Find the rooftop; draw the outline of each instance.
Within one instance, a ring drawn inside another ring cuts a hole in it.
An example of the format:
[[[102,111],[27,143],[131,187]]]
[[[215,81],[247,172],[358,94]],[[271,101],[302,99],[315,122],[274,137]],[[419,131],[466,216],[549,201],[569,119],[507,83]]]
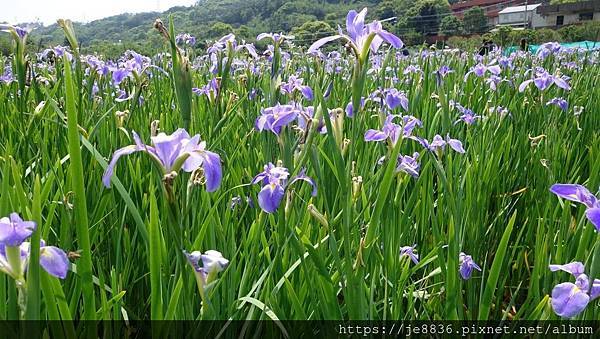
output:
[[[536,9],[538,7],[542,5],[540,4],[532,4],[534,5],[518,6],[508,7],[500,11],[499,14],[519,13],[520,12],[532,11]]]

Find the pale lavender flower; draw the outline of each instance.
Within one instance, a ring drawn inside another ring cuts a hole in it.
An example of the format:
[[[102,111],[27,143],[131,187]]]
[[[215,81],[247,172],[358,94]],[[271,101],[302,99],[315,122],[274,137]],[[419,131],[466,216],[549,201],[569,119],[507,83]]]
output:
[[[435,135],[431,142],[426,139],[418,137],[412,136],[408,138],[418,141],[425,149],[426,149],[434,153],[442,153],[446,145],[448,145],[455,151],[462,154],[466,152],[460,140],[451,138],[448,133],[445,140],[439,135]]]
[[[365,132],[364,140],[368,142],[373,141],[379,142],[389,139],[394,146],[400,137],[410,137],[414,129],[422,126],[422,122],[418,119],[412,116],[388,115],[381,130],[370,129]],[[397,118],[401,118],[402,124],[397,124],[393,121]]]
[[[535,75],[532,79],[526,80],[519,85],[519,92],[523,92],[529,84],[534,83],[537,88],[542,91],[548,88],[555,83],[556,86],[565,90],[570,90],[571,88],[569,84],[565,78],[549,74],[547,71],[540,67],[538,67],[535,72]]]
[[[400,106],[406,111],[408,111],[408,106],[409,102],[406,94],[402,91],[400,91],[395,88],[391,88],[384,91],[385,95],[385,101],[388,107],[392,110]]]
[[[462,278],[462,279],[467,280],[470,278],[473,272],[473,269],[480,271],[481,271],[481,268],[475,263],[470,255],[466,255],[465,253],[461,252],[459,255],[459,264],[460,266],[459,271]]]
[[[282,83],[280,87],[281,94],[287,94],[292,96],[295,91],[300,91],[304,97],[308,100],[313,100],[313,91],[309,86],[303,85],[303,79],[298,77],[294,75],[291,75],[286,83]]]
[[[327,43],[340,39],[346,40],[349,44],[358,58],[367,58],[362,54],[365,49],[365,44],[370,42],[369,48],[375,54],[384,41],[396,48],[402,48],[404,44],[397,36],[383,29],[380,21],[374,21],[370,24],[365,25],[365,18],[367,14],[367,8],[365,8],[359,13],[351,9],[347,16],[346,23],[347,35],[342,32],[340,27],[339,34],[319,39],[308,48],[308,53],[312,53]]]
[[[160,132],[157,136],[151,137],[152,145],[147,145],[143,143],[137,133],[132,131],[133,137],[135,144],[124,147],[114,152],[113,156],[103,176],[102,181],[107,188],[110,187],[111,179],[113,175],[116,164],[120,157],[137,152],[146,152],[162,171],[164,175],[176,172],[182,169],[186,172],[192,172],[200,168],[202,168],[206,181],[206,189],[209,193],[215,191],[220,185],[222,177],[221,160],[218,154],[206,150],[206,141],[200,141],[200,135],[196,135],[192,137],[183,129],[179,129],[170,135]]]
[[[415,253],[416,249],[416,244],[412,246],[404,246],[400,248],[400,256],[403,257],[407,257],[411,259],[415,265],[419,263],[419,258],[418,254]]]
[[[255,120],[255,129],[260,132],[265,130],[270,131],[277,135],[281,133],[283,127],[289,124],[296,119],[300,111],[295,104],[290,104],[282,105],[278,104],[275,106],[266,108],[261,110],[261,115]]]
[[[315,183],[310,177],[306,176],[304,168],[301,170],[299,174],[288,183],[289,171],[284,167],[276,166],[271,163],[264,166],[264,171],[254,177],[251,183],[254,184],[262,184],[263,186],[258,195],[258,202],[261,209],[267,213],[274,213],[279,206],[284,196],[286,187],[297,181],[304,181],[308,183],[312,186],[312,196],[316,196],[317,192],[317,187]]]
[[[572,274],[575,279],[575,283],[567,282],[556,285],[552,291],[552,295],[551,304],[554,311],[557,315],[566,318],[572,318],[583,312],[589,303],[600,296],[600,279],[591,280],[585,273],[585,268],[582,262],[573,262],[565,265],[549,265],[550,270],[554,272],[560,270]]]
[[[549,105],[555,105],[559,107],[562,110],[566,112],[568,109],[568,102],[564,99],[559,97],[555,97],[546,103],[547,107]]]
[[[194,46],[196,43],[196,38],[188,33],[181,33],[177,35],[175,39],[177,45],[182,45],[184,44],[190,46]]]
[[[266,39],[272,40],[275,44],[279,44],[286,40],[293,40],[294,36],[290,35],[286,35],[282,33],[262,33],[257,36],[256,40],[259,41]]]
[[[401,171],[406,173],[410,175],[415,178],[418,178],[419,175],[420,165],[418,161],[419,153],[415,151],[412,156],[406,155],[400,155],[398,158],[398,162],[396,170],[397,172]]]
[[[69,263],[68,258],[65,252],[59,248],[54,246],[46,246],[45,242],[41,239],[40,244],[40,265],[48,274],[61,279],[65,279],[69,268]],[[21,272],[21,274],[26,271],[29,263],[30,247],[30,242],[24,242],[18,245],[20,256],[19,267],[13,267],[9,261],[6,252],[8,246],[0,242],[0,271],[3,271],[14,279],[23,279],[23,276],[17,276],[17,272]]]
[[[20,246],[26,239],[30,237],[36,228],[36,223],[32,221],[25,221],[16,213],[11,213],[9,217],[4,217],[0,219],[0,244],[13,247]]]
[[[183,251],[190,265],[194,270],[199,287],[203,288],[215,278],[217,273],[223,271],[229,264],[229,260],[224,258],[220,252],[213,250],[209,250],[204,253],[198,251],[194,251],[190,253]],[[200,262],[202,262],[202,266],[200,266]]]
[[[551,192],[564,199],[576,202],[583,204],[587,207],[586,212],[586,216],[590,222],[594,225],[597,231],[600,232],[600,201],[588,189],[581,185],[571,184],[555,184],[550,189]]]
[[[500,66],[492,64],[488,65],[485,65],[481,63],[479,63],[474,66],[466,73],[464,77],[464,81],[467,81],[470,75],[473,74],[477,76],[478,77],[484,77],[488,72],[492,74],[497,76],[501,73],[501,69]]]

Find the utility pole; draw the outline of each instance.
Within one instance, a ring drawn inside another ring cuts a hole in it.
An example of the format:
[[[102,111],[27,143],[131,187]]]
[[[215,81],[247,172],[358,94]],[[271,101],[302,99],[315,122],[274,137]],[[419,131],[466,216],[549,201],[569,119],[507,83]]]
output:
[[[528,4],[528,0],[525,1],[524,17],[523,28],[528,28],[529,24],[528,13],[527,14]]]

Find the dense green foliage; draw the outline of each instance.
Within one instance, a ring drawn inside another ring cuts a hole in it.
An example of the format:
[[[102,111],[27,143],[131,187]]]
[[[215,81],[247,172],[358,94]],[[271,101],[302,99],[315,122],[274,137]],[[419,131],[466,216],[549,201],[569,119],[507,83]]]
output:
[[[0,179],[0,218],[14,211],[39,224],[34,235],[68,251],[71,265],[66,279],[60,281],[41,270],[32,270],[39,287],[25,290],[5,273],[0,273],[0,319],[371,319],[375,320],[448,319],[558,319],[548,299],[556,284],[574,280],[566,272],[550,272],[548,265],[581,261],[592,278],[599,277],[600,236],[587,218],[584,206],[559,199],[548,190],[555,183],[580,183],[595,193],[600,184],[600,85],[600,54],[550,51],[544,57],[527,53],[514,53],[498,67],[497,79],[472,72],[474,66],[492,65],[502,57],[495,51],[479,60],[473,54],[424,50],[406,57],[384,45],[376,55],[367,46],[356,56],[337,45],[338,57],[315,57],[285,43],[276,43],[270,56],[253,57],[243,49],[236,50],[232,41],[216,47],[214,58],[204,58],[205,50],[176,47],[172,28],[157,24],[156,38],[168,41],[169,47],[155,50],[153,59],[129,52],[104,75],[101,59],[80,58],[73,28],[62,23],[73,55],[33,64],[34,55],[26,55],[19,37],[9,58],[0,57],[0,64],[17,76],[0,81]],[[158,131],[170,134],[182,126],[206,142],[206,149],[219,154],[224,174],[219,188],[208,193],[206,168],[189,173],[160,167],[132,131],[148,144]],[[258,206],[260,192],[276,183],[251,182],[269,161],[287,167],[292,177],[305,170],[319,188],[313,195],[307,182],[288,183],[281,205],[269,214]],[[230,261],[207,285],[196,286],[198,271],[186,264],[182,250],[218,250]],[[257,131],[256,119],[278,103],[291,105],[301,112],[278,131]],[[518,85],[540,74],[529,71],[542,66],[553,78],[569,82],[570,90],[552,83],[542,90],[532,83],[520,90]],[[390,134],[380,142],[366,142],[366,131],[383,129],[391,121],[402,125],[396,142]],[[129,145],[129,155],[120,159],[108,189],[101,180],[115,151]],[[482,268],[467,279],[459,276],[460,251],[469,254]],[[283,90],[288,80],[296,76],[313,89],[313,96]],[[418,162],[417,175],[398,168],[398,155],[414,155]],[[433,139],[436,134],[443,140],[462,140],[461,148],[434,146],[418,138]],[[576,316],[580,319],[599,319],[600,311],[595,300]],[[216,91],[194,96],[189,87],[200,88],[214,80]],[[385,93],[405,96],[406,106],[391,106]],[[418,263],[401,254],[402,247],[416,245]],[[560,97],[569,102],[566,110],[547,102]],[[326,22],[313,27],[303,23],[303,31],[327,29]],[[478,117],[470,124],[463,118],[465,108]],[[213,24],[220,35],[232,23]],[[115,72],[126,69],[128,76],[115,82]],[[408,121],[421,120],[405,135]],[[351,118],[346,107],[356,101]],[[389,113],[404,117],[389,121]],[[64,328],[51,328],[56,337]]]

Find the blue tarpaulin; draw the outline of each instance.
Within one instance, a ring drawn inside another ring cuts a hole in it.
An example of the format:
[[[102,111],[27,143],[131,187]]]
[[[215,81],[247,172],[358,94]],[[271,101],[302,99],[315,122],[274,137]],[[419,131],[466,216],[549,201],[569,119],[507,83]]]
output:
[[[587,50],[591,51],[594,50],[600,50],[600,42],[588,41],[579,41],[581,42],[560,43],[561,47],[570,49],[571,48],[575,48]],[[520,49],[518,46],[511,46],[504,49],[504,55],[508,55]],[[528,51],[532,53],[536,53],[541,45],[528,45]]]

